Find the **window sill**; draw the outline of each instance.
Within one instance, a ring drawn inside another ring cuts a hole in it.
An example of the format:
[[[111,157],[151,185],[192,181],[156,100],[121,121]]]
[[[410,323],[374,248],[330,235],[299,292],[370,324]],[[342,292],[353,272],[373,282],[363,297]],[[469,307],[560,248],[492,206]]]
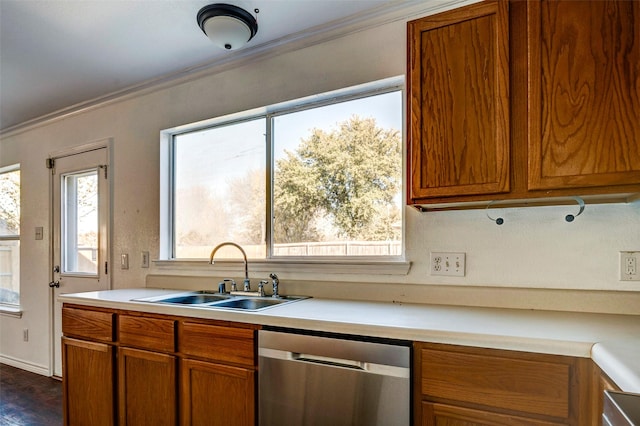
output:
[[[368,260],[352,261],[323,259],[319,260],[303,260],[280,259],[276,260],[249,260],[249,273],[256,272],[266,273],[275,272],[288,272],[318,274],[356,274],[379,275],[407,275],[411,266],[411,262],[404,260]],[[213,266],[207,260],[196,259],[183,259],[179,260],[154,260],[154,264],[162,271],[231,271],[238,272],[239,264],[243,264],[241,260],[216,260]]]
[[[21,318],[22,316],[22,311],[20,306],[18,306],[4,305],[0,304],[0,315],[7,316],[9,316],[17,318]]]

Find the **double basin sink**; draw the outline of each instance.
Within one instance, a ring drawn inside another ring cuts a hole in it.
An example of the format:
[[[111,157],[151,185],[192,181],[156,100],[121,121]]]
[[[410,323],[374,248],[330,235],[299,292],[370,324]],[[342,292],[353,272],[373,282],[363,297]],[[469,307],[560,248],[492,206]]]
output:
[[[290,303],[308,298],[305,296],[280,296],[276,298],[272,297],[249,296],[239,295],[237,291],[234,295],[226,293],[216,293],[203,290],[202,291],[180,292],[180,293],[136,299],[132,299],[135,301],[164,304],[212,308],[219,309],[228,309],[248,311],[256,311],[279,305]]]

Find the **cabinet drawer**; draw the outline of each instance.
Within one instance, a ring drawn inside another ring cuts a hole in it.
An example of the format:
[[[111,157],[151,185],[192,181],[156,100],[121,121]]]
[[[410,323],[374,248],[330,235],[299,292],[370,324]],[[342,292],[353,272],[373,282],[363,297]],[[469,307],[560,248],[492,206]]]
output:
[[[84,338],[106,342],[114,342],[114,323],[115,313],[98,311],[67,307],[63,307],[62,312],[62,331],[64,335]]]
[[[167,319],[152,318],[124,315],[119,316],[119,340],[122,346],[129,346],[159,351],[170,352],[175,351],[175,321]]]
[[[422,424],[426,426],[447,425],[467,425],[518,426],[560,426],[564,423],[556,423],[533,419],[529,419],[513,415],[501,414],[441,404],[422,402]]]
[[[557,361],[557,357],[544,355],[512,353],[508,351],[492,351],[471,350],[464,352],[422,347],[420,351],[420,361],[421,376],[420,389],[422,394],[430,397],[476,404],[503,409],[550,416],[564,419],[569,418],[571,374],[571,364]]]
[[[181,325],[179,336],[179,351],[187,355],[204,358],[220,362],[253,367],[255,363],[255,331],[251,329],[220,326],[184,321]]]

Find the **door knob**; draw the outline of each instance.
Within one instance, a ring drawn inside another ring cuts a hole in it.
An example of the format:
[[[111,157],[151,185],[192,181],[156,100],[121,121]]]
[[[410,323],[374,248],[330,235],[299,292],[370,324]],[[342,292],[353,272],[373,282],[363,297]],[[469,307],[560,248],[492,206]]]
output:
[[[53,281],[49,283],[49,287],[54,288],[59,288],[60,286],[60,285],[59,281],[55,280],[57,281]]]

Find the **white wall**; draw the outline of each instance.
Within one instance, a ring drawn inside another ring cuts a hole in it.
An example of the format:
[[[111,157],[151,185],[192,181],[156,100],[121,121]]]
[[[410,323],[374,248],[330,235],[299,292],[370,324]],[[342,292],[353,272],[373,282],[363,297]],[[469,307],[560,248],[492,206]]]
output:
[[[295,51],[288,52],[183,83],[134,96],[4,136],[0,142],[0,166],[20,162],[22,173],[22,319],[0,316],[0,361],[20,362],[37,370],[49,369],[50,290],[47,285],[49,278],[49,175],[43,163],[52,152],[106,138],[113,138],[113,227],[112,254],[129,253],[134,260],[142,250],[149,250],[153,259],[159,255],[159,132],[166,128],[397,75],[405,72],[405,22],[396,22]],[[640,204],[590,206],[574,223],[568,224],[562,218],[578,209],[570,206],[502,210],[506,223],[499,228],[480,210],[432,213],[420,213],[409,207],[406,212],[406,251],[412,266],[407,276],[351,275],[317,276],[291,273],[282,275],[287,288],[325,296],[520,307],[615,312],[640,314],[640,283],[623,283],[618,280],[618,250],[640,250]],[[156,275],[190,275],[185,271],[156,268],[142,269],[133,264],[129,270],[113,269],[113,288],[141,287],[147,283],[183,285],[173,277],[163,278]],[[429,276],[429,251],[466,251],[468,275],[462,279]],[[45,227],[45,239],[37,242],[33,236],[36,225]],[[22,329],[30,328],[30,342],[22,342]],[[297,285],[286,280],[300,280]]]

